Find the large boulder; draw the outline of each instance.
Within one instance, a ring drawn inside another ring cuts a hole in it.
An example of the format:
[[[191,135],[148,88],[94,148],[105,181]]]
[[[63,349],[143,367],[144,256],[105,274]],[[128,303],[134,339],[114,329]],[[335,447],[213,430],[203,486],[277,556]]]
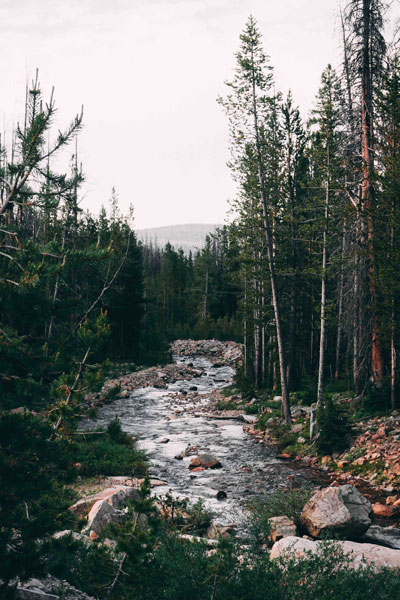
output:
[[[372,544],[347,541],[331,541],[330,544],[336,544],[343,553],[348,556],[350,566],[355,569],[365,568],[367,565],[377,569],[387,568],[394,569],[400,568],[400,551]],[[281,557],[292,556],[299,560],[305,558],[311,554],[323,554],[324,542],[311,540],[293,536],[291,537],[286,537],[275,543],[271,551],[270,559],[277,559]]]
[[[354,486],[348,485],[326,488],[314,494],[304,507],[300,517],[309,532],[314,537],[320,537],[322,532],[336,533],[348,538],[359,538],[368,529],[371,524],[370,513],[371,515],[371,504],[366,498],[362,496]]]
[[[93,507],[95,503],[101,500],[105,500],[107,503],[116,508],[127,503],[130,499],[139,499],[139,491],[134,487],[122,485],[118,485],[113,487],[102,490],[95,494],[81,499],[69,508],[75,515],[82,515],[87,512]]]
[[[99,500],[94,504],[89,513],[87,526],[85,527],[84,531],[93,531],[98,534],[103,529],[110,523],[120,523],[124,516],[124,513],[113,506],[105,500]]]
[[[376,525],[372,525],[366,532],[362,537],[361,540],[366,542],[378,544],[394,549],[400,550],[400,529],[393,527],[381,527]]]
[[[17,585],[16,594],[16,598],[23,600],[94,600],[94,598],[79,590],[66,582],[49,575],[42,579],[31,579]]]

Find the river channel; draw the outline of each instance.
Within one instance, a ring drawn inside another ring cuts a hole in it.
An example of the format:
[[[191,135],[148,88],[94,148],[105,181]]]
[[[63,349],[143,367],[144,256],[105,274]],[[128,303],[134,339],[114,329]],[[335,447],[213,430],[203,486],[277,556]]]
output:
[[[220,525],[235,524],[242,528],[245,524],[247,512],[245,508],[252,500],[271,494],[277,490],[288,488],[290,480],[295,480],[294,486],[311,485],[306,472],[301,470],[294,471],[288,464],[278,458],[275,450],[261,443],[243,430],[243,422],[235,420],[220,420],[200,412],[209,401],[208,394],[231,383],[235,372],[230,366],[214,366],[211,360],[203,357],[175,358],[176,363],[188,363],[198,370],[198,376],[193,379],[169,384],[167,389],[143,388],[131,392],[129,397],[116,400],[111,404],[100,408],[95,420],[85,422],[84,428],[106,426],[116,415],[120,419],[123,430],[137,437],[139,447],[145,451],[150,463],[150,475],[167,482],[165,486],[158,487],[153,491],[160,497],[169,492],[176,497],[188,498],[193,502],[201,498],[215,514],[214,521]],[[190,447],[196,453],[210,453],[216,456],[223,466],[219,469],[191,473],[189,466],[194,455],[185,456],[181,461],[174,458]],[[201,398],[194,404],[188,392],[195,387]],[[222,500],[216,499],[219,491],[225,492],[226,498]]]

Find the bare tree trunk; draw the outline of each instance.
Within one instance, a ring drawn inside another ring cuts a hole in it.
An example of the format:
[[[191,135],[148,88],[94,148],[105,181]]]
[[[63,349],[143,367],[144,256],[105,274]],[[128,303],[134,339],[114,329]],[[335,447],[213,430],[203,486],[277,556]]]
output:
[[[272,301],[274,311],[279,360],[282,400],[282,410],[286,424],[291,424],[292,422],[286,376],[286,364],[284,352],[283,334],[282,330],[279,300],[276,282],[272,237],[268,207],[268,200],[264,177],[259,127],[258,124],[258,113],[257,109],[255,80],[253,74],[253,106],[254,128],[256,142],[258,177],[264,221],[268,263],[271,283]]]
[[[320,324],[320,335],[319,358],[318,380],[317,397],[317,408],[321,407],[323,403],[323,386],[324,372],[325,350],[326,322],[326,279],[327,257],[327,244],[328,222],[330,199],[330,191],[329,174],[328,177],[326,191],[323,239],[322,273],[321,288],[321,301]],[[329,168],[329,149],[328,151],[328,170]]]
[[[204,298],[203,303],[202,316],[202,320],[205,320],[207,315],[208,301],[208,293],[209,279],[209,275],[208,268],[206,272],[205,283]]]
[[[346,246],[346,219],[343,224],[342,241],[342,246],[341,259],[342,257],[341,272],[339,282],[339,288],[338,295],[339,293],[338,304],[338,322],[337,331],[336,350],[335,373],[335,380],[338,380],[340,375],[340,366],[341,350],[343,331],[343,316],[344,294],[344,275],[343,266],[345,254]]]
[[[393,308],[392,317],[391,345],[391,410],[396,410],[397,406],[397,399],[396,395],[397,389],[397,384],[396,361],[396,347],[395,340],[396,342],[395,331],[395,312]]]
[[[360,315],[359,306],[360,302],[359,295],[359,258],[356,254],[355,258],[353,292],[353,331],[353,379],[355,392],[360,393],[360,352],[359,348],[360,344],[360,325],[359,321]]]

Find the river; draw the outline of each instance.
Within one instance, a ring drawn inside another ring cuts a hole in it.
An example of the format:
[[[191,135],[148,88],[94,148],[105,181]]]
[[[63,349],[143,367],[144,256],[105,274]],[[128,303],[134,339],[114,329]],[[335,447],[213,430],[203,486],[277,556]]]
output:
[[[250,501],[289,487],[289,479],[295,480],[294,486],[311,485],[306,470],[294,471],[289,464],[278,458],[275,450],[258,441],[243,430],[243,423],[235,420],[222,420],[204,415],[200,412],[209,401],[207,394],[232,383],[235,371],[229,366],[214,367],[211,360],[203,357],[174,357],[175,362],[190,364],[200,372],[194,379],[169,384],[167,389],[143,388],[131,392],[129,397],[118,399],[111,404],[100,408],[95,419],[84,424],[85,428],[105,426],[117,415],[120,420],[123,430],[137,437],[139,447],[145,451],[150,463],[150,475],[169,483],[154,490],[157,495],[162,496],[169,492],[176,497],[187,497],[193,502],[201,498],[215,514],[214,522],[221,525],[235,524],[242,528],[246,526],[246,506]],[[175,457],[189,448],[193,448],[195,453],[212,453],[221,462],[222,468],[192,473],[189,469],[193,454],[178,461]],[[197,392],[206,396],[194,405],[189,393],[192,387],[197,387]],[[219,491],[225,492],[226,498],[222,500],[216,499]]]

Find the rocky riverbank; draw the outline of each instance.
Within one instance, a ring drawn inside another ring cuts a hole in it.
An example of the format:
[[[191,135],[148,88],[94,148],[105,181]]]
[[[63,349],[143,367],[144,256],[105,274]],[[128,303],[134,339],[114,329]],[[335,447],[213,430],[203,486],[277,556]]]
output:
[[[254,501],[268,503],[275,493],[281,494],[282,512],[270,518],[271,532],[264,549],[277,558],[290,551],[299,559],[308,551],[316,553],[321,551],[320,538],[328,533],[347,539],[338,543],[343,553],[351,552],[354,569],[364,566],[400,568],[400,528],[384,527],[385,512],[392,517],[399,513],[400,500],[397,486],[386,483],[373,487],[375,476],[366,481],[354,474],[340,470],[352,465],[372,464],[387,453],[387,472],[394,472],[398,461],[397,450],[398,423],[396,414],[389,420],[376,419],[364,424],[346,455],[327,457],[320,462],[316,456],[280,454],[270,446],[276,442],[268,426],[265,431],[255,428],[259,414],[254,414],[255,400],[245,401],[238,395],[228,394],[223,389],[232,382],[233,368],[240,359],[240,345],[227,342],[179,340],[172,347],[177,364],[151,368],[117,377],[107,382],[102,393],[116,388],[119,396],[110,404],[99,403],[99,414],[94,425],[108,424],[115,415],[119,416],[124,430],[135,435],[141,448],[146,449],[150,462],[150,489],[158,498],[155,506],[162,519],[174,518],[180,527],[182,543],[191,543],[203,535],[210,553],[216,552],[219,538],[240,536],[242,544],[246,545],[246,532],[241,522],[244,513]],[[87,544],[97,543],[113,549],[116,544],[102,534],[108,523],[123,524],[128,515],[128,502],[139,500],[143,479],[115,476],[81,481],[74,488],[81,498],[69,509],[79,520],[80,530],[57,532],[55,539],[70,536]],[[34,580],[19,587],[20,598],[60,598],[54,591],[57,585],[67,593],[74,591],[53,578],[40,582]],[[185,499],[205,501],[215,516],[207,516],[201,532],[193,528],[193,517]],[[302,509],[300,517],[295,520],[284,509],[291,506],[299,488],[308,490],[312,497]],[[307,426],[308,407],[293,407],[293,433],[300,439]],[[136,520],[145,530],[149,523],[145,514],[137,513]],[[378,500],[365,492],[366,486],[382,496]],[[273,424],[279,417],[270,417]],[[267,416],[274,413],[267,408]],[[122,557],[116,554],[117,563]],[[353,453],[351,462],[348,453]]]

